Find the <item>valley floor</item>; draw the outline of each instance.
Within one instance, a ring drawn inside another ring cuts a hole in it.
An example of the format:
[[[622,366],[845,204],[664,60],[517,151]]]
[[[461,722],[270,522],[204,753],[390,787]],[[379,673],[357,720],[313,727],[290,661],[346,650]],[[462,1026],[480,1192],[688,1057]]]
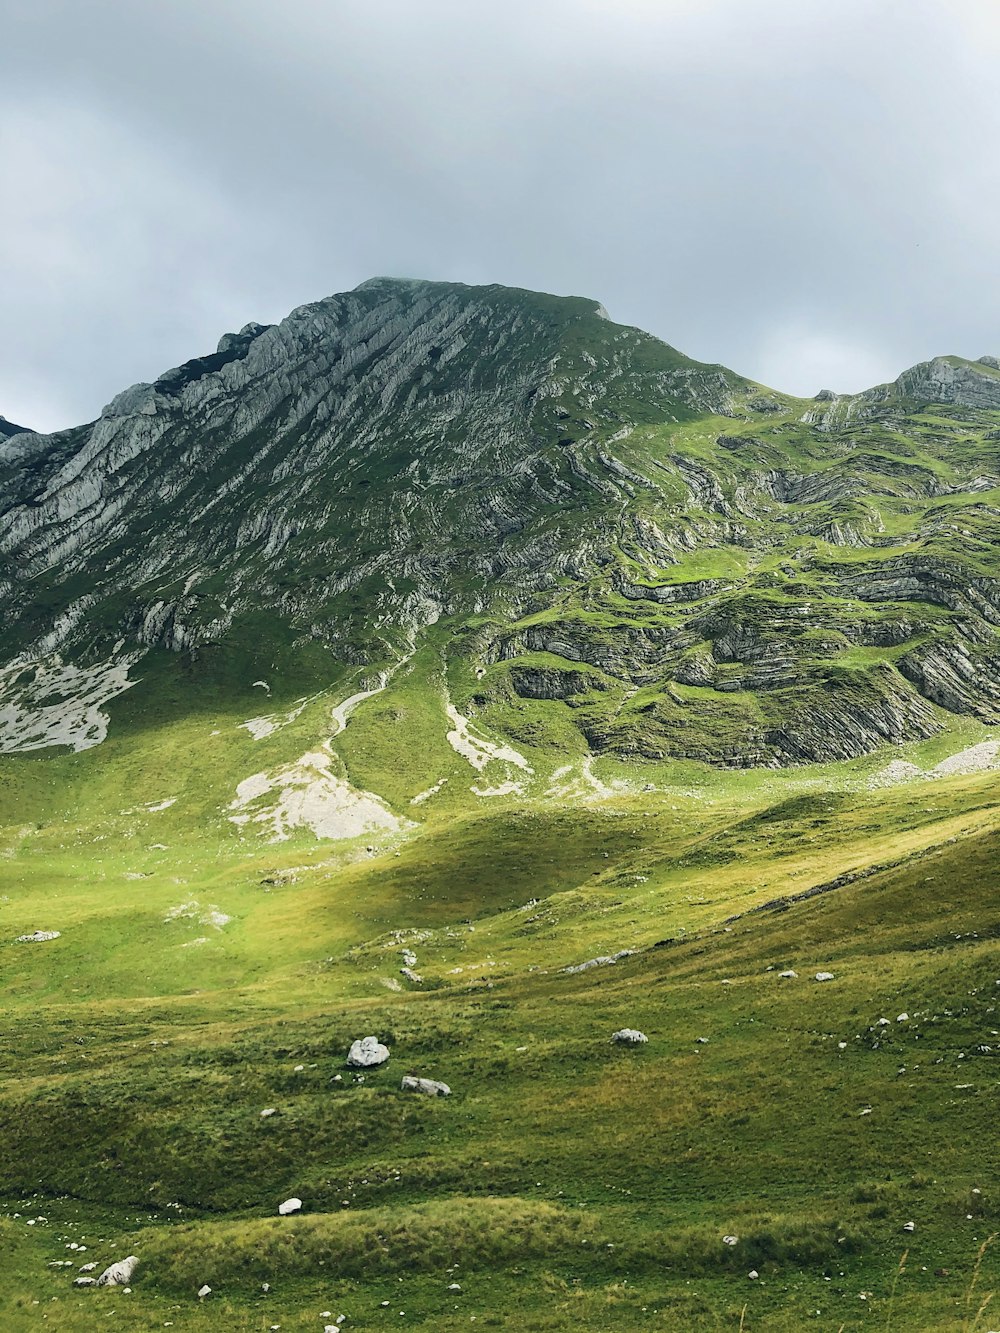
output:
[[[109,738],[96,755],[11,757],[4,767],[0,969],[5,1004],[0,1035],[0,1327],[6,1330],[302,1330],[387,1328],[561,1330],[986,1330],[1000,1326],[1000,1204],[996,1126],[1000,1097],[1000,801],[995,774],[957,771],[895,785],[835,783],[826,772],[720,781],[717,788],[616,786],[604,769],[577,791],[542,801],[510,796],[334,846],[301,829],[274,845],[172,800],[179,776],[223,809],[188,735],[165,731],[154,751]],[[103,1266],[132,1253],[140,1259],[130,1291],[73,1289],[81,1263]],[[391,1049],[388,1063],[360,1074],[344,1063],[351,1041],[372,1033]],[[404,1074],[446,1081],[452,1095],[436,1099],[400,1090]],[[625,1026],[649,1037],[637,1048],[610,1041]],[[279,1218],[278,1204],[294,1195],[302,1212]]]

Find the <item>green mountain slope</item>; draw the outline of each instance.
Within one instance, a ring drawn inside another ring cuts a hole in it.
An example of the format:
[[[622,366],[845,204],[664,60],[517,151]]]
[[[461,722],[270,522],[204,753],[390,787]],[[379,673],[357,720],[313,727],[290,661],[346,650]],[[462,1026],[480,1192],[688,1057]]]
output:
[[[119,396],[98,421],[48,438],[21,431],[0,442],[0,992],[0,1326],[5,1330],[287,1329],[736,1330],[985,1330],[1000,1286],[995,1128],[1000,1018],[998,823],[1000,375],[995,364],[940,357],[862,395],[796,401],[611,322],[597,304],[505,289],[381,280],[222,339],[218,350]],[[346,1064],[351,1042],[372,1034],[391,1050],[388,1063],[361,1071]],[[131,1254],[140,1260],[127,1289],[73,1286]],[[445,1081],[451,1094],[432,1097],[403,1087],[404,1076]],[[611,1041],[625,1027],[647,1036],[634,1047]]]
[[[298,311],[277,327],[253,326],[222,339],[219,350],[120,395],[95,424],[48,438],[19,434],[0,451],[5,511],[0,521],[7,651],[20,667],[52,655],[99,672],[87,685],[112,697],[126,670],[153,648],[178,651],[196,680],[208,653],[239,659],[252,649],[261,615],[292,643],[313,643],[324,660],[315,687],[358,665],[372,684],[440,624],[450,671],[480,683],[461,700],[489,729],[555,749],[569,727],[592,752],[749,766],[843,759],[936,733],[954,712],[993,723],[1000,703],[996,521],[999,486],[1000,373],[992,365],[941,358],[859,398],[807,403],[764,390],[719,367],[699,365],[645,334],[611,323],[594,303],[504,289],[381,280]],[[4,699],[28,713],[81,683],[46,676],[39,691],[25,673],[4,676]],[[5,749],[38,741],[27,717],[4,729]]]

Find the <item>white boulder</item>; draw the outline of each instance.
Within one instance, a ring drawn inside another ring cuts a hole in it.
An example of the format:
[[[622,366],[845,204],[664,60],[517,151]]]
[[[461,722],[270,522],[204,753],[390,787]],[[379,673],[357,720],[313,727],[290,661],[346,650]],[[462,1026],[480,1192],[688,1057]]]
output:
[[[435,1096],[451,1096],[450,1086],[443,1082],[425,1078],[407,1075],[402,1078],[401,1085],[401,1090],[415,1092]]]
[[[829,981],[834,979],[834,974],[826,971],[820,971],[815,974],[815,980],[818,982],[822,982]]]
[[[96,1282],[97,1286],[107,1286],[126,1285],[130,1282],[136,1267],[139,1261],[138,1256],[132,1255],[111,1265],[102,1272]]]
[[[354,1067],[369,1067],[378,1066],[386,1062],[390,1057],[389,1049],[380,1043],[374,1035],[353,1041],[347,1057],[347,1064]]]
[[[280,1204],[278,1209],[279,1215],[285,1216],[300,1211],[302,1207],[302,1200],[296,1197],[291,1197]]]
[[[629,1045],[639,1045],[648,1043],[648,1037],[640,1031],[635,1029],[625,1028],[613,1033],[611,1039],[613,1043]]]

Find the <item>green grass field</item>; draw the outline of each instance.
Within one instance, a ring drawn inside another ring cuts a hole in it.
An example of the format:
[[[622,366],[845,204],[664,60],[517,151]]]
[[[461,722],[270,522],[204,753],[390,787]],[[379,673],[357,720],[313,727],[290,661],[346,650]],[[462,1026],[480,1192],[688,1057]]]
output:
[[[302,830],[276,844],[226,818],[236,781],[289,762],[315,744],[332,704],[362,685],[352,677],[325,694],[277,673],[271,700],[222,676],[191,686],[172,659],[151,659],[142,684],[114,702],[110,738],[92,751],[8,756],[0,769],[0,1246],[0,1329],[318,1330],[345,1314],[344,1329],[703,1330],[990,1330],[1000,1326],[1000,1152],[1000,788],[993,773],[870,788],[868,779],[891,755],[825,768],[730,774],[695,764],[597,762],[595,775],[611,794],[553,786],[560,764],[581,773],[581,740],[552,703],[521,700],[509,731],[534,770],[523,791],[485,800],[469,794],[480,777],[445,740],[445,666],[428,647],[333,741],[342,774],[411,822],[401,831],[330,843]],[[141,1258],[130,1291],[72,1289],[79,1263],[105,1265],[130,1253]],[[989,733],[971,722],[903,752],[924,767]],[[360,1080],[344,1063],[351,1040],[371,1033],[390,1045],[392,1059]],[[301,713],[258,742],[239,723],[263,711],[285,717],[304,699]],[[446,1080],[449,1099],[401,1092],[404,1073]],[[640,1048],[613,1046],[610,1034],[627,1025],[648,1034]],[[562,969],[622,949],[632,955],[578,973]],[[402,977],[403,949],[413,949],[420,984]],[[48,943],[14,942],[35,929],[62,932]],[[277,1205],[294,1194],[303,1212],[279,1218]]]

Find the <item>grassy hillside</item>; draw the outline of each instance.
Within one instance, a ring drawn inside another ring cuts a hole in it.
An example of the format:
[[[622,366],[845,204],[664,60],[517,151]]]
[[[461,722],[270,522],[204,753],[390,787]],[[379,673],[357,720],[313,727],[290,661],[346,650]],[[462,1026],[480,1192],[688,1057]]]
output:
[[[493,758],[479,771],[446,741],[445,687],[461,700],[463,684],[428,647],[355,711],[330,743],[347,778],[385,797],[407,825],[333,843],[299,827],[283,842],[229,820],[234,785],[251,773],[278,771],[329,731],[330,709],[363,681],[305,696],[273,652],[270,700],[239,675],[185,681],[177,659],[154,659],[145,681],[115,702],[108,741],[78,755],[8,755],[2,773],[0,1232],[6,1258],[0,1305],[3,1328],[237,1330],[320,1329],[344,1313],[344,1328],[677,1329],[992,1329],[998,1314],[979,1306],[1000,1284],[996,1127],[1000,1017],[1000,797],[990,772],[876,786],[886,755],[849,765],[762,774],[725,773],[700,765],[587,764],[577,740],[531,749],[527,713],[518,740],[532,772]],[[129,1253],[141,1257],[130,1292],[73,1290],[70,1262],[104,1265]],[[349,1042],[372,1032],[391,1047],[391,1060],[360,1079],[344,1065]],[[923,769],[989,733],[971,728],[905,751]],[[400,1091],[404,1073],[446,1080],[453,1095],[434,1099]],[[473,800],[468,788],[514,773],[524,790]],[[283,725],[257,741],[241,724],[265,709]],[[610,1034],[627,1025],[649,1036],[640,1048],[613,1046]],[[577,973],[563,969],[623,949],[631,955]],[[46,943],[15,943],[34,929],[62,932]],[[279,1202],[301,1197],[302,1215],[277,1217]],[[406,948],[421,982],[402,976]]]

